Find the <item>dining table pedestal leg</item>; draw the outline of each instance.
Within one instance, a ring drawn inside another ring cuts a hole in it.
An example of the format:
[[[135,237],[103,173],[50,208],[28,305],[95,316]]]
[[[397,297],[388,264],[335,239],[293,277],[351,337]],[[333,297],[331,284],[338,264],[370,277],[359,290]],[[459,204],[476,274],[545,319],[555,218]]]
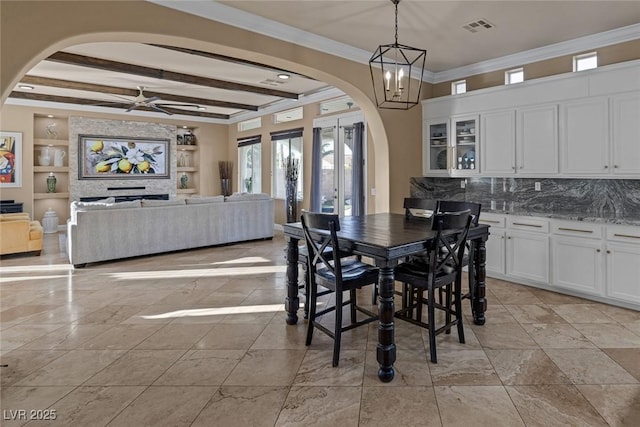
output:
[[[474,283],[475,288],[472,293],[472,312],[475,325],[484,325],[486,321],[485,314],[487,306],[486,293],[486,247],[485,240],[479,240],[473,243],[474,253],[473,252],[474,261],[474,268],[475,278]]]
[[[290,325],[294,325],[297,323],[298,319],[297,311],[299,307],[298,284],[298,239],[288,237],[285,251],[286,263],[286,278],[287,296],[285,299],[286,323]]]
[[[379,365],[378,375],[381,381],[386,382],[390,382],[394,377],[394,370],[393,365],[396,359],[396,348],[394,338],[394,294],[393,290],[394,284],[394,278],[393,267],[387,266],[380,267],[379,280],[379,301],[378,305],[379,317],[378,335],[377,358]]]

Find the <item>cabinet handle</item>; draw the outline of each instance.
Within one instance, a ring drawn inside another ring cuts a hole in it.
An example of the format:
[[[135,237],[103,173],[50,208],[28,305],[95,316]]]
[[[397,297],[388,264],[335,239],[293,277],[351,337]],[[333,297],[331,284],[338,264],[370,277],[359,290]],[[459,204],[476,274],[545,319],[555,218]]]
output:
[[[507,239],[511,239],[511,236],[508,236]]]
[[[586,230],[576,229],[560,227],[558,228],[559,230],[576,232],[589,233],[593,233],[593,231],[591,230]]]
[[[596,252],[599,253],[602,251],[599,249],[597,249]]]
[[[486,223],[493,223],[498,224],[502,221],[490,220],[484,220],[480,219],[479,222]]]
[[[520,167],[519,165],[519,169],[523,169],[523,168],[522,164]]]
[[[640,239],[640,236],[629,235],[625,234],[620,234],[614,233],[615,238],[616,237],[620,237],[631,238]]]
[[[604,169],[608,169],[609,167],[610,166],[606,165],[605,164]]]
[[[619,166],[618,165],[614,165],[614,168],[618,168]]]
[[[542,228],[542,225],[531,224],[519,223],[514,222],[513,225],[523,226],[539,228]]]
[[[611,254],[611,251],[610,250],[606,250],[607,255],[608,254]]]
[[[515,170],[517,168],[514,166],[512,166],[512,170]]]

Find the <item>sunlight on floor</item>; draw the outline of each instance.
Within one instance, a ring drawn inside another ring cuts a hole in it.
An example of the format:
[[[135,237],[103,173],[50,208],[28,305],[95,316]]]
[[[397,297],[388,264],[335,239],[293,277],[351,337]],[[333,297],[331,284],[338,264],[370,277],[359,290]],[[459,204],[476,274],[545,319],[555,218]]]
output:
[[[224,261],[210,263],[210,265],[216,265],[237,264],[242,264],[263,263],[267,263],[272,261],[268,259],[263,257],[244,257],[240,258]]]
[[[146,315],[140,317],[146,320],[150,320],[170,318],[180,318],[189,317],[212,316],[238,314],[252,314],[259,313],[278,312],[283,310],[283,304],[271,304],[269,305],[237,306],[232,306],[215,308],[193,309],[180,310],[154,315]]]
[[[73,266],[69,264],[50,264],[45,265],[26,265],[6,267],[4,265],[0,270],[3,274],[8,273],[27,273],[41,271],[51,272],[54,271],[73,271]]]
[[[254,275],[280,273],[286,272],[286,266],[263,266],[204,269],[174,270],[151,271],[129,272],[107,273],[113,280],[129,280],[152,279],[167,279],[180,278],[203,277],[218,277],[225,276]]]
[[[28,276],[6,277],[0,277],[0,283],[5,283],[20,282],[27,281],[48,280],[64,278],[70,277],[67,275],[51,275],[49,276]],[[4,270],[1,272],[4,274]]]

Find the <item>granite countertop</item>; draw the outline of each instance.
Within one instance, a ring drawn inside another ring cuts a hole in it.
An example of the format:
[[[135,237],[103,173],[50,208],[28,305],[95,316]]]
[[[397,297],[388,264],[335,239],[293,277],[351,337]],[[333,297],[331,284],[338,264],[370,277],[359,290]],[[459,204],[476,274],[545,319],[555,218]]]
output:
[[[573,212],[540,212],[523,209],[485,209],[483,205],[482,212],[506,215],[528,216],[562,220],[577,221],[592,222],[606,224],[633,226],[640,226],[640,216],[637,218],[623,218],[612,216],[600,216],[602,217],[580,215],[580,214]]]

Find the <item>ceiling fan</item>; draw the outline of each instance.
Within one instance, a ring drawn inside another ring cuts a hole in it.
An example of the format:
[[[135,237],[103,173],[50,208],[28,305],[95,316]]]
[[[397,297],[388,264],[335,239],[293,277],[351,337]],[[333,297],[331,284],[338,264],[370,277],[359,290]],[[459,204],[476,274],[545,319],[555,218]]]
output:
[[[129,112],[135,109],[143,107],[144,108],[150,108],[168,115],[173,115],[173,113],[162,107],[190,107],[197,108],[200,106],[196,104],[181,104],[157,103],[155,102],[161,100],[161,98],[157,96],[147,98],[144,94],[144,86],[137,86],[139,93],[133,101],[131,105],[127,108],[126,112]]]

